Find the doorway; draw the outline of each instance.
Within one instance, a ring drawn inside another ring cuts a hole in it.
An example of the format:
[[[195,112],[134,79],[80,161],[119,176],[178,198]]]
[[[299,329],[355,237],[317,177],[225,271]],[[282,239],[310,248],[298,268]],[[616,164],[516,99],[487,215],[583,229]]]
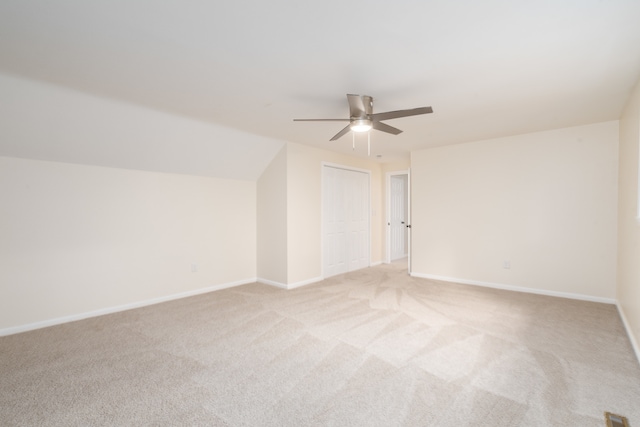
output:
[[[387,172],[387,222],[386,245],[386,263],[406,261],[409,267],[410,251],[410,201],[409,192],[410,184],[409,171]]]

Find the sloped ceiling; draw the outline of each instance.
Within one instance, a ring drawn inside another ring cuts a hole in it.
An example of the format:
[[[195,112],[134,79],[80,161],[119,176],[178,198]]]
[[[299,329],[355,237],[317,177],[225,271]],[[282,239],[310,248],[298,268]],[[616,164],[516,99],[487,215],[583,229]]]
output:
[[[269,139],[295,142],[366,157],[365,140],[358,138],[356,151],[352,151],[350,134],[335,142],[327,141],[343,127],[343,123],[293,123],[294,118],[347,118],[346,93],[373,95],[375,112],[432,105],[434,114],[389,121],[405,132],[395,137],[374,131],[371,135],[372,155],[380,163],[406,157],[415,149],[617,119],[640,73],[640,0],[473,1],[419,0],[378,1],[327,0],[312,2],[293,0],[260,1],[134,0],[88,1],[84,0],[7,0],[0,2],[0,72],[46,82],[105,97],[240,130]],[[219,154],[224,155],[224,141],[213,141]]]

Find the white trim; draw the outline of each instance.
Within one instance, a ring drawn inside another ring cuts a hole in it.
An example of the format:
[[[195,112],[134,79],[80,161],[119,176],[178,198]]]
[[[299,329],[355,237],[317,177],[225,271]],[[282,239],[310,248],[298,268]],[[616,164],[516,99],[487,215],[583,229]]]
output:
[[[541,289],[529,288],[519,286],[487,282],[472,280],[462,279],[435,275],[411,272],[410,276],[415,277],[435,280],[492,288],[527,293],[535,294],[579,300],[611,304],[616,304],[616,300],[612,298],[597,297],[588,295],[553,291]]]
[[[263,284],[276,287],[283,289],[288,289],[287,285],[283,283],[270,280],[262,278],[257,278],[257,282]]]
[[[378,261],[376,262],[370,263],[370,267],[374,267],[382,264],[384,262],[380,261]]]
[[[304,286],[322,281],[324,279],[321,277],[315,277],[317,278],[313,278],[293,283],[292,283],[288,285],[288,289],[292,289]]]
[[[401,170],[399,171],[393,171],[385,173],[385,186],[386,198],[385,221],[383,221],[388,223],[385,227],[386,232],[385,245],[385,263],[390,265],[391,261],[390,225],[391,207],[390,195],[391,187],[391,176],[398,176],[407,175],[407,179],[409,182],[409,170]],[[409,188],[407,188],[407,197],[409,197]],[[407,200],[407,205],[409,204],[409,200]],[[407,219],[410,224],[409,218]]]
[[[328,166],[326,167],[331,167],[346,170],[359,172],[364,173],[371,175],[372,171],[369,169],[363,169],[359,168],[331,162],[321,161],[322,167]]]
[[[66,323],[85,319],[147,306],[202,294],[256,282],[256,278],[252,278],[243,280],[221,284],[195,290],[183,292],[133,303],[125,304],[77,314],[55,318],[43,321],[31,323],[14,327],[0,329],[0,336],[6,336]]]
[[[368,241],[369,265],[371,265],[373,246],[372,242],[373,216],[373,197],[372,192],[373,188],[372,181],[372,172],[368,170],[368,200],[369,204],[368,209]],[[381,211],[376,214],[382,215]]]
[[[626,331],[637,359],[640,364],[640,345],[636,339],[636,338],[632,332],[632,330],[624,312],[624,311],[618,301],[616,305]]]
[[[388,223],[385,227],[385,263],[389,264],[391,263],[390,248],[390,208],[390,188],[391,172],[387,172],[385,178],[385,203],[386,205],[384,222]]]
[[[640,221],[640,167],[638,167],[637,170],[636,191],[635,190],[636,200],[636,219],[639,223]],[[640,149],[638,151],[638,156],[636,160],[636,166],[640,165]],[[640,144],[636,144],[636,147],[640,148],[640,145]],[[638,132],[640,132],[640,124],[639,127]]]
[[[407,192],[407,204],[408,208],[407,215],[407,220],[409,229],[408,233],[407,252],[407,270],[409,275],[411,275],[413,266],[412,261],[412,241],[413,237],[412,218],[412,186],[411,171],[411,167],[409,167],[407,177],[408,175]]]
[[[320,201],[320,241],[321,245],[320,250],[320,271],[323,277],[325,277],[324,261],[325,255],[324,253],[325,249],[325,227],[324,220],[325,212],[324,214],[325,204],[325,175],[324,177],[325,169],[325,162],[321,162],[320,169],[320,182],[321,186]]]
[[[282,289],[289,290],[293,289],[314,283],[322,281],[324,279],[321,277],[317,277],[315,278],[309,279],[289,284],[285,284],[280,282],[273,281],[268,279],[260,278],[257,279],[257,282],[271,286],[277,287]]]

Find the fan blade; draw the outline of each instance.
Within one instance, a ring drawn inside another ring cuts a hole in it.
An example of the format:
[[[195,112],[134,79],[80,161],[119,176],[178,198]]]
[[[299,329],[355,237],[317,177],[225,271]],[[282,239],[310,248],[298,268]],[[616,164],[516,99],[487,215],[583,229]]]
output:
[[[338,139],[343,136],[350,131],[350,125],[348,125],[344,128],[338,133],[333,137],[329,140],[331,141],[334,141]]]
[[[351,121],[348,119],[293,119],[293,121]]]
[[[362,98],[363,100],[365,113],[369,116],[373,114],[373,99],[371,96],[363,95]]]
[[[349,104],[350,112],[350,117],[355,117],[360,118],[366,116],[366,112],[364,103],[362,97],[359,95],[347,94]]]
[[[402,130],[396,128],[388,125],[384,123],[376,121],[375,120],[372,124],[373,129],[374,129],[388,133],[395,135],[402,133]]]
[[[401,110],[372,114],[371,119],[375,121],[392,119],[411,116],[432,113],[433,111],[432,107],[422,107],[418,108],[404,110]]]

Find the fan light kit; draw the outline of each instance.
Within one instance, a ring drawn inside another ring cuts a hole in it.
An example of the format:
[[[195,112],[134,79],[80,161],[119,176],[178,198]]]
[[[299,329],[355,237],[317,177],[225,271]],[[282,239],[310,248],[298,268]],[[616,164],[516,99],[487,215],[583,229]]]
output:
[[[357,119],[359,120],[354,120],[350,125],[350,127],[351,131],[356,132],[364,132],[368,131],[372,129],[372,124],[371,120],[363,119]]]
[[[417,115],[428,114],[433,112],[432,107],[423,107],[411,109],[392,111],[380,113],[373,113],[373,100],[372,96],[362,95],[347,94],[348,104],[349,102],[350,117],[347,119],[294,119],[294,121],[345,121],[350,123],[329,140],[333,141],[338,139],[350,131],[354,132],[367,132],[373,129],[392,134],[397,135],[403,131],[381,122],[382,120],[386,120]],[[353,144],[355,149],[355,134],[353,137]],[[369,145],[369,155],[370,153],[370,140],[368,137]]]

